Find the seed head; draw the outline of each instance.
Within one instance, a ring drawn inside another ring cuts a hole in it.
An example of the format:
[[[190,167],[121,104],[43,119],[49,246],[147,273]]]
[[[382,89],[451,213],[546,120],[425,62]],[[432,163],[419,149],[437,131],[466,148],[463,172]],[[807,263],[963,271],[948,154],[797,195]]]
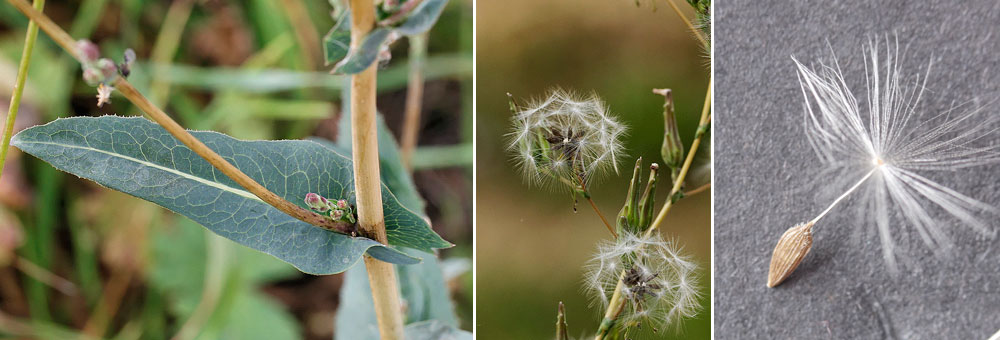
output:
[[[594,94],[584,97],[554,88],[544,100],[537,100],[523,108],[512,107],[515,112],[512,120],[513,130],[509,135],[508,150],[513,154],[525,177],[531,182],[537,183],[549,180],[566,181],[584,189],[591,180],[610,169],[617,171],[617,159],[623,155],[621,138],[626,130],[625,126],[610,114],[604,102]]]
[[[672,325],[684,318],[693,317],[700,310],[698,286],[697,266],[689,257],[682,255],[672,242],[663,240],[657,232],[648,237],[631,233],[622,233],[617,240],[604,241],[598,245],[598,251],[588,263],[584,289],[592,296],[594,303],[607,308],[610,296],[614,291],[620,278],[624,283],[622,295],[627,300],[626,307],[619,317],[623,324],[649,322],[659,328]]]

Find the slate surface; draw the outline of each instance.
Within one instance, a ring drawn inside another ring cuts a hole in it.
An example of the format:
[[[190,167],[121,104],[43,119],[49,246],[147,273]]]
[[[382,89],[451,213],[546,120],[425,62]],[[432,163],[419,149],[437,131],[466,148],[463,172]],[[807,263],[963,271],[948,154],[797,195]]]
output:
[[[774,290],[765,287],[769,259],[775,243],[784,230],[819,213],[832,200],[830,187],[841,190],[851,178],[817,176],[822,168],[805,140],[802,126],[803,102],[790,55],[809,65],[836,52],[846,77],[860,100],[865,100],[862,46],[869,38],[897,34],[901,45],[907,45],[905,70],[920,70],[931,61],[928,108],[946,109],[952,101],[994,102],[987,109],[1000,114],[1000,18],[1000,1],[778,1],[731,0],[718,2],[715,11],[715,55],[716,95],[714,111],[715,170],[715,335],[717,339],[985,339],[1000,330],[1000,241],[960,227],[946,228],[957,246],[950,259],[937,258],[919,243],[912,244],[908,258],[914,263],[895,277],[887,273],[874,225],[858,218],[856,201],[848,200],[817,225],[813,250],[791,278]],[[990,204],[1000,206],[1000,166],[990,166],[934,175],[933,179]],[[912,238],[916,231],[902,224],[893,231]],[[902,223],[899,216],[892,217],[894,225]],[[989,221],[999,229],[1000,221]]]

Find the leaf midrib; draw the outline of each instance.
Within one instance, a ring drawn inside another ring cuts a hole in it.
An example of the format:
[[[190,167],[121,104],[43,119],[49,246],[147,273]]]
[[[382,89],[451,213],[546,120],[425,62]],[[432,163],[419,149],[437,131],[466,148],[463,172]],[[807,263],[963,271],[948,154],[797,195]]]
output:
[[[247,191],[239,189],[216,182],[211,181],[200,177],[171,168],[147,161],[124,155],[90,147],[69,144],[50,142],[24,141],[20,142],[24,144],[32,144],[49,145],[84,150],[106,154],[115,157],[145,165],[149,167],[158,169],[175,174],[179,176],[228,192],[247,198],[256,200],[263,203],[261,199],[255,195]]]

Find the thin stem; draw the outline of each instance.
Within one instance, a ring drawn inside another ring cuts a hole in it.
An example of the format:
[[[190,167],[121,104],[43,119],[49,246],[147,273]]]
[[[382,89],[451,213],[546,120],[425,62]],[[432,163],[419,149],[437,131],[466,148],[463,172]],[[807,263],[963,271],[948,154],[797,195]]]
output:
[[[2,174],[8,150],[20,104],[23,93],[32,54],[38,31],[38,25],[35,20],[30,20],[27,29],[24,46],[12,95],[8,112],[2,132],[2,145],[0,145],[0,177]],[[41,11],[44,7],[45,0],[34,0],[34,9]]]
[[[706,45],[708,44],[691,22],[683,13],[680,9],[674,2],[673,0],[666,0],[666,1],[685,24],[692,32],[702,45]]]
[[[118,78],[113,86],[124,96],[141,110],[146,113],[148,117],[160,125],[169,133],[242,187],[255,195],[266,203],[291,216],[310,224],[329,230],[347,234],[353,234],[353,227],[347,223],[337,222],[294,204],[273,193],[242,172],[193,136],[140,93],[126,79]],[[44,14],[30,7],[25,0],[7,0],[14,6],[31,19],[37,21],[40,28],[44,31],[68,53],[78,59],[74,40],[63,30]]]
[[[585,197],[592,207],[608,230],[610,232],[611,232],[614,238],[617,238],[618,236],[615,230],[609,223],[605,217],[599,209],[591,197],[588,195]]]
[[[684,192],[684,197],[689,197],[705,191],[706,191],[711,188],[711,182],[709,182],[695,189],[688,191]]]
[[[308,10],[302,0],[283,0],[282,5],[291,24],[303,56],[306,69],[311,70],[315,70],[319,64],[318,58],[322,53],[319,49],[321,40],[309,15]]]
[[[417,35],[409,36],[409,75],[406,101],[405,106],[405,115],[401,137],[400,152],[403,165],[412,172],[412,166],[411,159],[417,144],[421,111],[424,84],[423,71],[427,49],[427,33]]]
[[[579,182],[580,180],[579,187],[583,193],[583,195],[588,201],[595,212],[599,217],[608,230],[612,234],[614,238],[618,237],[614,227],[612,227],[591,197],[591,196],[587,191],[587,187],[585,182],[582,176],[578,176]]]
[[[22,257],[17,257],[13,263],[16,268],[24,274],[49,286],[68,296],[76,295],[77,291],[75,284],[68,280],[59,276],[44,268]]]
[[[111,322],[118,310],[122,299],[126,292],[132,277],[133,270],[129,268],[117,268],[112,270],[112,273],[102,292],[103,296],[91,316],[86,323],[82,333],[93,338],[103,338],[107,330],[109,323]]]
[[[684,181],[690,169],[702,138],[707,131],[711,118],[711,98],[713,78],[710,76],[709,82],[701,115],[697,132],[684,162],[673,185],[672,189],[668,197],[672,198],[681,190]],[[614,292],[608,306],[609,306],[595,339],[596,340],[604,340],[610,330],[623,310],[626,302],[622,296],[622,292],[624,285],[623,280],[625,272],[624,269],[618,281]],[[671,199],[666,202],[649,228],[645,233],[645,237],[649,237],[658,228],[673,205],[673,199]]]
[[[881,166],[877,166],[870,171],[854,185],[841,195],[819,215],[809,222],[809,224],[814,224],[817,222],[828,213],[840,202],[848,196],[848,195],[854,191],[877,171],[881,168]]]
[[[387,243],[381,196],[376,119],[376,68],[372,65],[363,71],[351,76],[351,94],[350,99],[352,144],[355,190],[357,197],[358,227],[363,234],[383,244]],[[364,261],[368,274],[379,331],[382,340],[398,340],[403,338],[403,325],[398,285],[394,265],[365,256]],[[375,17],[374,12],[375,6],[371,0],[350,0],[351,18],[351,49],[357,48],[374,25]]]
[[[179,0],[172,3],[167,12],[160,31],[157,36],[150,58],[153,64],[160,65],[168,65],[173,60],[178,48],[184,29],[189,18],[194,4],[194,0]],[[163,105],[169,96],[170,86],[170,78],[166,68],[155,68],[150,87],[152,100],[156,105]]]

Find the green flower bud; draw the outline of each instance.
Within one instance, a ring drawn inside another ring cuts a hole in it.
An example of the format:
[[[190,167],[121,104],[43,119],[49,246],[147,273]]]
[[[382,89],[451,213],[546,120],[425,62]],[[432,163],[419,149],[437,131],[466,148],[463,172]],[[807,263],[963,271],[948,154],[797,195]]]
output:
[[[566,321],[564,304],[560,301],[558,306],[557,323],[557,333],[556,340],[569,340],[568,330],[568,326]]]
[[[642,162],[642,158],[641,157],[637,159],[634,169],[633,175],[630,181],[625,203],[623,207],[620,211],[616,219],[616,224],[617,234],[622,235],[624,231],[635,232],[635,219],[637,207],[637,197],[638,193],[636,190],[640,183],[641,168]]]
[[[655,192],[656,178],[659,166],[654,162],[650,167],[650,176],[646,187],[639,202],[637,223],[639,231],[645,231],[650,225],[653,219],[655,200]]]
[[[664,110],[664,137],[661,152],[664,163],[671,172],[671,178],[675,181],[684,161],[684,146],[679,134],[672,97],[672,93],[670,89],[655,89],[654,93],[659,94],[665,97]]]

